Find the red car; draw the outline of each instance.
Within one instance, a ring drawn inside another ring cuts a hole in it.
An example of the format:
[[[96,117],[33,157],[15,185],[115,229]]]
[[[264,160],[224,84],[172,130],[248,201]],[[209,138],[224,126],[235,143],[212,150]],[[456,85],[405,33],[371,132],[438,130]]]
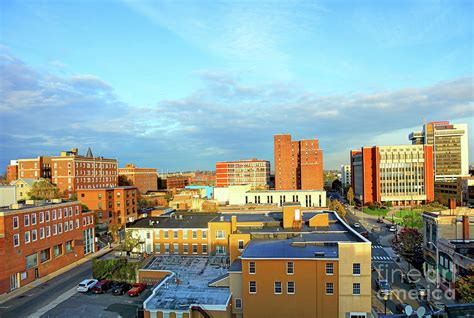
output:
[[[91,288],[91,291],[97,294],[101,294],[104,293],[111,287],[112,281],[108,280],[102,280],[95,284],[93,288]]]
[[[146,289],[146,284],[142,283],[136,283],[134,284],[133,284],[131,289],[127,292],[130,297],[137,296]]]

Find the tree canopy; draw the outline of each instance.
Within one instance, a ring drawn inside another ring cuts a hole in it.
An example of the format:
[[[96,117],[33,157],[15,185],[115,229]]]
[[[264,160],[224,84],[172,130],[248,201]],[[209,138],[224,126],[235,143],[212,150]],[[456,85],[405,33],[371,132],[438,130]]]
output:
[[[60,197],[60,195],[59,191],[56,186],[52,185],[49,181],[45,180],[41,180],[34,183],[33,184],[31,189],[28,195],[32,200],[48,200],[55,199]]]

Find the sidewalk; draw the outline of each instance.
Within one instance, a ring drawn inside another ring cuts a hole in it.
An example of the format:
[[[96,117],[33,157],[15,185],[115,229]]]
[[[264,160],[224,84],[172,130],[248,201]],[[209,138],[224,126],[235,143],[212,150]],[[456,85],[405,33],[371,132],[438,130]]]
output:
[[[0,295],[0,305],[31,290],[32,289],[62,274],[76,267],[85,263],[90,260],[104,255],[113,250],[114,245],[113,243],[112,248],[108,247],[102,249],[92,254],[90,254],[77,261],[54,272],[40,278],[34,281],[15,290],[5,294]]]

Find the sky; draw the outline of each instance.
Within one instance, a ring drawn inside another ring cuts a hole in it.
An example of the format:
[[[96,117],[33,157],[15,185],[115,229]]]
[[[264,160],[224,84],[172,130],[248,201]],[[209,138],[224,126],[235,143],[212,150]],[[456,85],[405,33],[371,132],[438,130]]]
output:
[[[324,154],[324,169],[334,169],[349,162],[349,150],[374,145],[409,144],[408,135],[412,130],[420,130],[424,122],[445,120],[469,124],[470,162],[474,162],[474,1],[468,1],[218,1],[103,1],[82,0],[18,1],[0,1],[0,166],[5,167],[11,159],[35,157],[39,155],[58,155],[60,151],[76,147],[84,154],[89,146],[95,155],[119,159],[120,167],[130,162],[143,167],[156,167],[159,171],[214,170],[216,161],[255,158],[273,160],[273,134],[288,133],[295,139],[319,138]]]

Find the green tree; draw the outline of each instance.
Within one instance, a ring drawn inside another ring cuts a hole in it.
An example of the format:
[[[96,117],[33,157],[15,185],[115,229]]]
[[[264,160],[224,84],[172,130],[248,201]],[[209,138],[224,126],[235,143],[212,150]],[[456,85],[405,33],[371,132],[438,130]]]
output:
[[[354,199],[354,194],[352,186],[350,186],[347,192],[346,197],[350,205],[353,205]]]
[[[33,200],[48,200],[55,199],[60,197],[60,194],[57,188],[48,181],[46,180],[41,180],[34,183],[33,184],[31,189],[28,193],[28,196]]]
[[[468,273],[463,276],[458,276],[456,283],[456,296],[460,303],[474,303],[474,265],[471,265],[468,269]]]
[[[125,236],[125,240],[123,246],[123,250],[124,250],[129,253],[133,251],[133,249],[139,246],[140,244],[140,238],[136,236],[133,235],[133,231],[126,231]]]
[[[118,180],[118,185],[121,186],[131,186],[133,185],[131,181],[128,180],[126,176],[122,175],[119,175]]]
[[[423,256],[423,250],[422,246],[423,242],[423,236],[417,229],[413,228],[404,228],[399,231],[398,236],[399,238],[398,247],[397,247],[403,257],[410,263],[417,268],[421,268],[424,261]]]
[[[114,241],[116,241],[118,237],[119,230],[121,229],[121,226],[117,224],[110,224],[108,227],[108,229],[111,234]]]

